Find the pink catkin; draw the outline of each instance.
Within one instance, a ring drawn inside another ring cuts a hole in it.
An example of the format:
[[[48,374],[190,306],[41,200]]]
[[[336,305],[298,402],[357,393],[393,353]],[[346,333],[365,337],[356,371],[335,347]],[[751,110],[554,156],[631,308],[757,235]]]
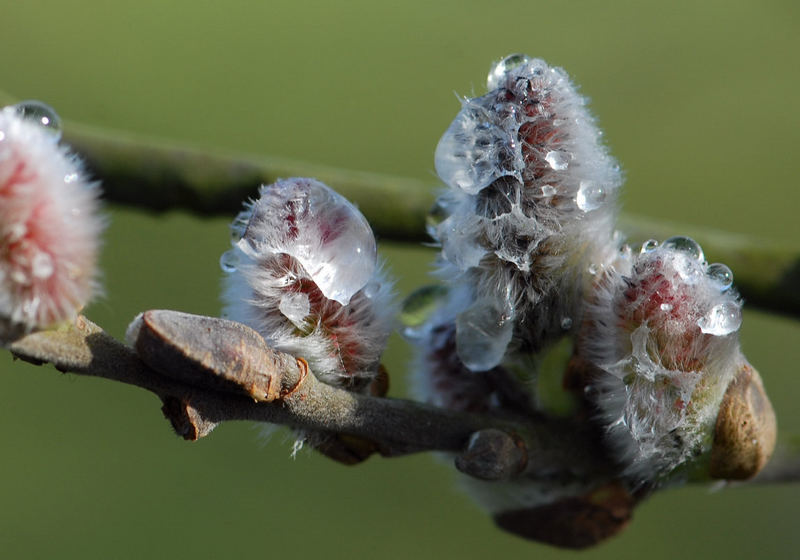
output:
[[[21,118],[11,106],[0,110],[0,317],[30,329],[45,327],[73,318],[97,291],[96,264],[103,221],[98,216],[97,188],[85,178],[79,162],[57,143],[51,134],[34,124]]]

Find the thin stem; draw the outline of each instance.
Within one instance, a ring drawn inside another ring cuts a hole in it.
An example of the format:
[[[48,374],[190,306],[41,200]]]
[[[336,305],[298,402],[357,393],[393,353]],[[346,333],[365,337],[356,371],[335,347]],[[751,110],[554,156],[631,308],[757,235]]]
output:
[[[195,329],[189,325],[179,337],[187,336],[197,345],[195,334],[212,337],[226,347],[212,356],[207,352],[208,338],[197,346],[202,364],[196,363],[192,375],[188,371],[190,360],[175,354],[145,352],[148,365],[141,359],[141,345],[137,343],[137,352],[113,338],[85,317],[79,317],[74,324],[56,331],[44,331],[27,334],[7,345],[15,356],[37,364],[51,363],[60,371],[105,378],[140,387],[155,393],[166,403],[163,410],[178,432],[187,439],[197,439],[209,433],[217,423],[230,420],[245,420],[280,424],[303,430],[351,435],[374,441],[382,455],[391,456],[423,451],[462,452],[473,433],[490,428],[513,434],[524,442],[529,459],[524,473],[538,472],[602,473],[608,470],[607,462],[597,451],[598,445],[581,438],[586,435],[569,422],[554,422],[543,419],[510,419],[456,412],[401,399],[371,397],[346,391],[321,383],[310,371],[305,375],[295,358],[270,350],[275,356],[261,362],[262,374],[279,378],[280,398],[259,402],[253,398],[250,373],[240,368],[246,391],[210,380],[209,373],[232,371],[230,360],[218,366],[208,365],[218,357],[236,355],[235,364],[257,363],[246,356],[264,352],[261,346],[252,346],[252,340],[237,335],[233,330],[247,328],[233,322],[170,312],[158,312],[193,318]],[[161,360],[157,371],[150,367],[153,359]],[[197,320],[205,321],[206,328],[196,328]]]
[[[303,360],[269,349],[254,331],[231,321],[167,311],[146,312],[139,331],[151,334],[134,334],[136,351],[110,336],[82,315],[71,325],[52,331],[43,331],[22,335],[5,345],[17,357],[38,365],[51,362],[59,371],[104,378],[147,389],[160,397],[164,404],[162,411],[183,438],[194,440],[209,434],[218,423],[231,420],[245,420],[285,425],[303,431],[353,436],[374,444],[372,449],[388,457],[423,451],[443,451],[459,454],[455,465],[465,473],[487,480],[518,477],[554,477],[577,481],[610,481],[620,474],[606,456],[597,433],[579,420],[553,420],[540,417],[501,417],[457,412],[402,399],[374,397],[350,392],[319,382]],[[773,461],[755,480],[758,484],[800,481],[800,455],[797,444],[786,441]]]
[[[258,185],[271,183],[282,177],[315,176],[357,204],[377,233],[384,238],[408,241],[430,241],[425,232],[425,217],[433,202],[437,186],[412,179],[335,168],[273,157],[231,156],[157,142],[136,140],[81,126],[70,126],[65,138],[83,156],[94,175],[103,179],[106,196],[116,202],[159,210],[179,208],[203,214],[221,214],[232,216],[241,209],[242,201],[254,196]],[[703,247],[709,260],[725,263],[735,271],[737,287],[750,305],[787,315],[800,316],[800,251],[798,247],[782,246],[732,233],[659,221],[625,214],[619,224],[631,243],[639,243],[650,238],[664,239],[679,234],[694,237]]]

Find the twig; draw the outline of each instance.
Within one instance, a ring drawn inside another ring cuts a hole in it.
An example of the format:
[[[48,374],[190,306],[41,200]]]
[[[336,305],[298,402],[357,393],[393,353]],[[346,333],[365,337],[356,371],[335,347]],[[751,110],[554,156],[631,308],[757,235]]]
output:
[[[330,432],[374,440],[381,455],[392,456],[423,451],[462,452],[473,434],[489,429],[512,435],[520,446],[497,447],[497,461],[502,464],[508,454],[506,468],[498,475],[482,475],[485,479],[541,473],[593,477],[608,472],[611,467],[594,439],[576,424],[533,418],[518,419],[484,416],[450,411],[402,399],[380,398],[351,393],[322,383],[307,368],[305,362],[270,349],[253,330],[231,321],[167,311],[145,312],[137,336],[136,351],[114,339],[83,316],[74,324],[56,331],[33,332],[10,343],[7,348],[17,357],[37,364],[52,363],[59,371],[106,378],[146,389],[158,395],[164,403],[163,411],[180,436],[193,440],[208,434],[220,421],[245,420],[280,424],[305,430]],[[465,472],[481,474],[480,464],[471,468],[469,454],[462,462]],[[158,372],[151,367],[157,362]]]

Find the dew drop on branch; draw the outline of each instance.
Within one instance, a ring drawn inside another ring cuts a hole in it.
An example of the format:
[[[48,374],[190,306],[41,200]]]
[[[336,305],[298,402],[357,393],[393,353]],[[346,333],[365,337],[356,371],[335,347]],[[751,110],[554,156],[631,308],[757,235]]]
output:
[[[456,320],[456,345],[458,356],[467,368],[473,371],[486,371],[498,365],[502,360],[513,333],[514,322],[512,317],[500,311],[492,303],[480,302],[460,314]]]
[[[490,69],[487,79],[487,88],[489,91],[494,90],[502,86],[505,79],[508,73],[513,70],[528,64],[532,60],[524,54],[515,53],[507,56],[494,64]]]
[[[676,236],[666,239],[662,246],[666,248],[674,249],[687,255],[702,263],[705,259],[703,251],[699,244],[691,238],[683,236]]]
[[[48,105],[40,101],[34,100],[28,100],[15,104],[14,108],[17,114],[23,119],[37,125],[47,132],[52,140],[56,142],[60,140],[62,133],[62,127],[61,120],[57,113]]]
[[[219,261],[220,267],[224,273],[231,273],[235,272],[239,263],[239,258],[236,249],[231,249],[224,252],[221,256]]]
[[[580,182],[580,186],[576,196],[576,203],[579,209],[585,212],[589,212],[598,208],[602,205],[606,197],[606,191],[603,186],[592,180],[584,180]]]
[[[731,287],[733,283],[733,274],[729,267],[721,263],[714,263],[709,265],[707,271],[707,275],[715,282],[719,285],[721,291],[725,291]]]

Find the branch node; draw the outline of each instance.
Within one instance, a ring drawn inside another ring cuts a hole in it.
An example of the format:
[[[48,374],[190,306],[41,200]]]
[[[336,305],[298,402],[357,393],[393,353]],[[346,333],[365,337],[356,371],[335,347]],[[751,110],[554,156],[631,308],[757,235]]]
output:
[[[526,447],[522,439],[515,435],[511,435],[501,430],[491,428],[478,431],[472,434],[466,448],[455,460],[455,465],[457,469],[466,474],[482,480],[502,480],[511,478],[524,472],[528,462],[528,455]]]
[[[186,400],[172,396],[164,396],[162,399],[163,405],[161,410],[164,415],[171,423],[173,428],[178,435],[189,441],[195,441],[206,436],[215,428],[217,424],[204,418],[201,413]]]

